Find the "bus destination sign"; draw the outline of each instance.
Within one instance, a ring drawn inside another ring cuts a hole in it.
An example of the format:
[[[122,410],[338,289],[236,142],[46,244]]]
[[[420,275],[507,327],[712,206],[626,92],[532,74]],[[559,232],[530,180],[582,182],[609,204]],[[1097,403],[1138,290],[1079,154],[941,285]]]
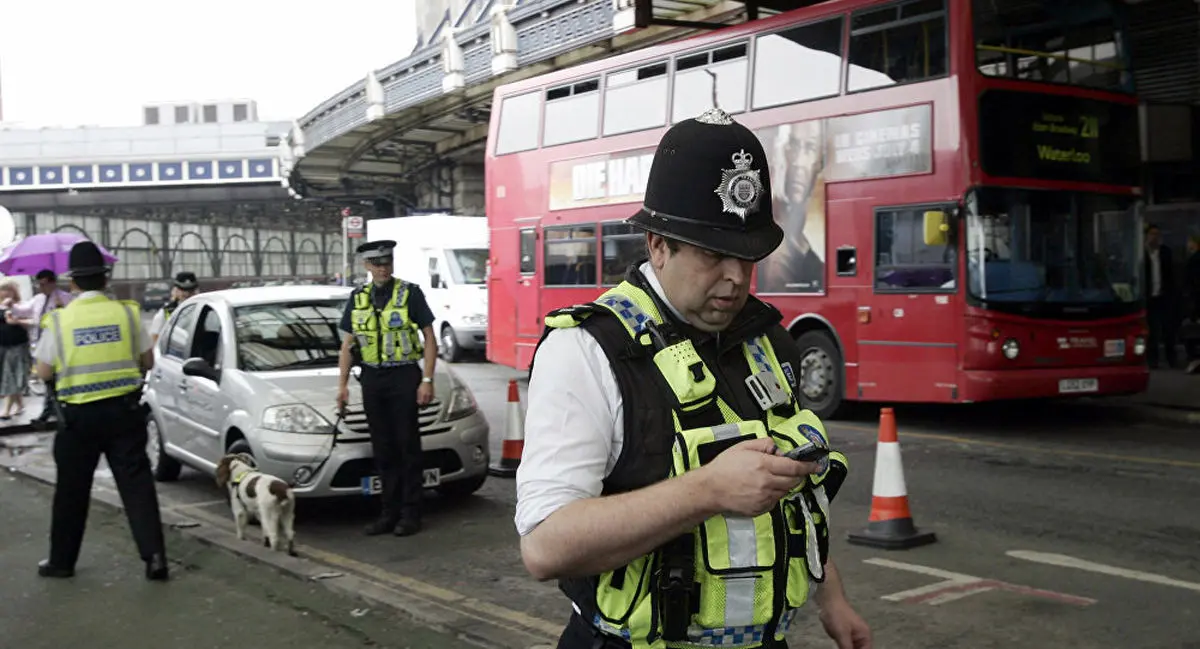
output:
[[[980,98],[980,159],[983,172],[993,176],[1082,182],[1132,186],[1140,183],[1139,119],[1136,106],[1075,97],[993,89],[984,92]]]

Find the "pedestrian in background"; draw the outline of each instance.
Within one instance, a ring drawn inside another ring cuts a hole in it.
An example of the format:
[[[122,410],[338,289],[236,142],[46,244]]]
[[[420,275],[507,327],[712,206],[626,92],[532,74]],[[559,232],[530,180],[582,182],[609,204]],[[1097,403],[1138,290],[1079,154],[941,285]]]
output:
[[[31,345],[30,352],[32,362],[32,348],[38,344],[46,315],[57,309],[65,308],[74,298],[72,294],[59,288],[57,274],[49,269],[43,269],[36,274],[34,279],[37,285],[37,291],[29,300],[13,306],[6,317],[6,321],[24,326],[28,333]],[[51,380],[47,385],[47,398],[41,413],[30,423],[37,424],[48,424],[50,420],[56,418],[56,403],[48,396],[54,393],[54,384]]]
[[[0,421],[6,421],[23,413],[24,409],[23,397],[31,375],[32,359],[30,352],[29,334],[26,328],[8,317],[8,313],[20,300],[20,291],[16,281],[7,280],[0,283],[0,310],[4,310],[0,318],[0,393],[5,399],[3,411],[0,415]]]
[[[380,240],[359,245],[357,251],[373,281],[355,289],[347,303],[340,327],[345,334],[339,360],[340,380],[337,402],[340,411],[344,410],[349,400],[348,383],[352,364],[359,364],[363,404],[369,428],[375,462],[380,474],[382,507],[379,517],[365,529],[367,536],[393,532],[400,537],[415,534],[421,529],[421,501],[423,490],[423,464],[418,410],[433,400],[433,380],[437,355],[437,340],[432,328],[434,318],[421,287],[392,277],[394,241]]]
[[[173,281],[170,296],[171,300],[154,314],[149,330],[152,344],[156,344],[166,323],[176,308],[184,301],[197,293],[199,288],[195,273],[186,271],[177,273]]]
[[[114,477],[139,553],[146,566],[145,577],[151,580],[168,580],[168,566],[155,486],[146,452],[147,433],[140,407],[142,376],[153,366],[152,344],[142,325],[140,307],[133,301],[114,301],[105,295],[109,271],[99,247],[87,240],[75,244],[68,255],[72,285],[79,296],[65,308],[52,312],[36,351],[38,374],[47,381],[55,377],[60,419],[53,450],[57,476],[52,511],[49,558],[38,564],[41,577],[73,577],[85,530],[94,475],[102,453]]]

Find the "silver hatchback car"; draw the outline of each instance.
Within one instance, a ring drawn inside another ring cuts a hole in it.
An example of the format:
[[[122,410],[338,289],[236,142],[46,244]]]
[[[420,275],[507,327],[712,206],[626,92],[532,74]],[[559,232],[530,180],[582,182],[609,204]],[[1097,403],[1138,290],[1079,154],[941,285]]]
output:
[[[263,471],[292,482],[297,498],[379,493],[379,487],[359,385],[352,379],[350,403],[342,419],[337,414],[338,357],[342,334],[337,330],[351,289],[333,286],[282,286],[234,289],[198,294],[179,306],[164,327],[155,349],[155,366],[147,378],[143,399],[147,406],[148,449],[156,480],[176,480],[185,464],[212,476],[221,457],[228,452],[250,453]],[[449,368],[439,362],[434,381],[435,399],[420,411],[425,486],[454,497],[473,493],[487,480],[489,427],[467,385]]]

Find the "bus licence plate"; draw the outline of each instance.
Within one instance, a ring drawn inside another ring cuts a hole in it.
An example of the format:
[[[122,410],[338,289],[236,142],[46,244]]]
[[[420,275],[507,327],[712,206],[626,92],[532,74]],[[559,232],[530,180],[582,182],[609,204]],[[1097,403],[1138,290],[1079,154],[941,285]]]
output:
[[[1105,357],[1120,357],[1125,355],[1125,341],[1121,339],[1111,339],[1109,340],[1105,340],[1104,347],[1104,351]]]
[[[377,495],[381,493],[382,489],[382,482],[380,476],[367,476],[362,479],[362,490],[365,495]],[[423,487],[430,488],[440,485],[440,468],[428,468],[423,470]]]
[[[1088,393],[1098,391],[1098,379],[1092,378],[1086,378],[1082,379],[1063,379],[1059,381],[1059,394],[1080,393]]]

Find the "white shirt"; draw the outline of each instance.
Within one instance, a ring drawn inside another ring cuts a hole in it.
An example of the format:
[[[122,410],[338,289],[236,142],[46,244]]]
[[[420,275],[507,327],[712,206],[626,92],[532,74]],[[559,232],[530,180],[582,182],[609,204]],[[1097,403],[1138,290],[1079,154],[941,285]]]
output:
[[[1149,295],[1152,297],[1158,297],[1161,293],[1161,263],[1160,259],[1159,248],[1155,248],[1149,251],[1150,269],[1151,278],[1150,279],[1150,291]]]
[[[58,353],[58,337],[54,335],[46,335],[39,341],[35,350],[35,356],[36,360],[50,365],[54,365],[54,360]],[[136,323],[139,342],[139,350],[144,353],[152,348],[151,340],[144,327]],[[85,291],[78,294],[75,299],[84,299],[104,294],[99,291]]]
[[[36,343],[39,339],[41,331],[40,324],[40,319],[44,314],[56,309],[55,303],[50,304],[47,310],[48,295],[38,292],[27,301],[14,306],[12,310],[15,317],[22,319],[33,319],[33,324],[28,327],[31,342]],[[52,294],[53,298],[64,307],[75,298],[72,294],[61,289],[55,289]]]
[[[602,481],[612,470],[620,455],[624,439],[622,400],[609,360],[594,337],[579,327],[552,330],[538,348],[529,383],[523,453],[516,477],[517,501],[514,520],[519,534],[524,537],[556,510],[576,500],[600,496]],[[684,319],[669,302],[649,263],[639,268],[651,287],[677,318]]]
[[[165,310],[160,308],[153,317],[148,329],[148,336],[160,336],[166,321]]]

